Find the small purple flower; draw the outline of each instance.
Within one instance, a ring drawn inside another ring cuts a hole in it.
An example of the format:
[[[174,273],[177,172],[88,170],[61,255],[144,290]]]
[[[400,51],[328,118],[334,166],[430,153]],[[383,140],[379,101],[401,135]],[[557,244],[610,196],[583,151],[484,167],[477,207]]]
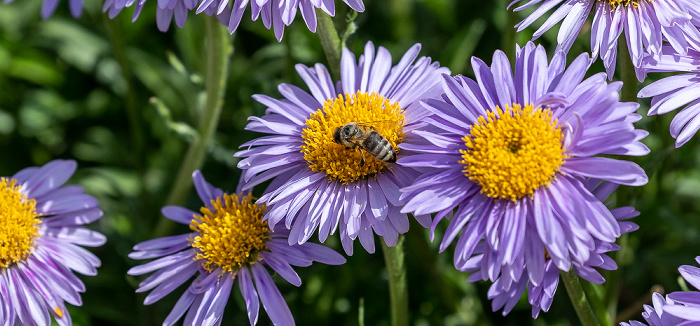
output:
[[[684,326],[691,326],[696,324],[686,323],[682,323],[686,320],[673,316],[665,311],[667,306],[671,306],[675,304],[670,298],[664,298],[660,293],[654,293],[652,296],[653,307],[648,305],[643,305],[644,311],[642,316],[648,324],[650,326],[673,326],[682,324]],[[634,320],[628,323],[624,322],[619,323],[622,326],[646,326],[647,324]]]
[[[502,277],[506,283],[519,281],[524,272],[533,284],[542,284],[547,256],[558,269],[568,271],[572,266],[591,266],[590,260],[596,257],[596,243],[614,243],[622,231],[612,212],[587,187],[588,178],[593,178],[617,184],[640,186],[649,181],[644,171],[635,163],[595,155],[646,155],[650,150],[640,142],[648,133],[633,126],[641,117],[635,112],[639,104],[619,102],[620,82],[606,83],[604,72],[584,79],[590,60],[586,54],[579,55],[567,69],[564,51],[558,51],[549,64],[544,48],[529,42],[524,48],[517,48],[514,74],[505,53],[496,50],[490,67],[478,58],[471,59],[476,81],[460,76],[443,76],[443,99],[423,101],[425,108],[435,114],[422,119],[423,126],[414,129],[401,146],[403,156],[396,162],[402,167],[419,169],[422,173],[411,186],[402,188],[401,199],[407,201],[401,212],[417,214],[437,213],[432,225],[433,231],[438,222],[456,210],[440,245],[441,252],[462,232],[455,249],[454,264],[458,270],[479,268],[492,282]],[[484,255],[477,265],[472,258],[476,255]]]
[[[335,15],[335,0],[258,0],[256,1],[250,1],[252,20],[255,21],[260,18],[267,29],[273,28],[277,40],[281,41],[284,31],[285,26],[289,26],[295,18],[298,9],[301,13],[309,31],[316,32],[317,19],[315,9],[318,8],[331,16]],[[210,15],[215,13],[229,29],[231,35],[235,32],[239,25],[243,15],[248,5],[249,0],[202,0],[197,10],[197,14],[206,11]],[[342,0],[352,9],[359,12],[363,12],[365,8],[362,0]]]
[[[236,279],[247,308],[247,313],[251,326],[257,323],[260,301],[274,325],[294,325],[294,320],[288,307],[265,266],[270,268],[291,284],[299,287],[301,280],[291,266],[309,267],[314,260],[326,264],[339,265],[345,263],[345,258],[331,249],[317,244],[309,243],[291,246],[287,244],[288,231],[283,228],[274,228],[274,232],[262,218],[265,207],[254,203],[250,193],[228,194],[208,183],[198,170],[192,175],[195,188],[204,205],[200,210],[201,214],[179,206],[167,206],[162,209],[163,215],[176,222],[188,225],[193,232],[184,234],[154,239],[137,244],[129,257],[133,259],[157,259],[129,270],[128,275],[139,275],[156,272],[141,282],[137,292],[151,291],[144,301],[146,305],[156,302],[190,279],[195,277],[166,318],[162,325],[173,325],[184,316],[184,325],[221,325],[224,308]]]
[[[158,0],[158,6],[156,19],[159,30],[166,32],[174,16],[176,25],[181,28],[187,19],[188,13],[196,8],[196,14],[204,13],[208,15],[215,15],[222,24],[228,27],[231,34],[235,32],[248,5],[249,0]],[[298,9],[311,32],[316,31],[317,19],[315,9],[319,8],[331,16],[335,16],[335,0],[258,0],[250,2],[252,20],[255,21],[261,18],[264,25],[267,29],[274,28],[274,32],[278,42],[282,39],[285,26],[289,26],[295,18]],[[118,14],[126,7],[135,6],[132,21],[136,20],[147,0],[106,0],[103,6],[103,11],[108,13],[110,18],[114,18]],[[360,12],[364,11],[364,5],[362,0],[344,0],[344,2],[354,10]]]
[[[418,44],[411,47],[396,65],[392,66],[391,55],[387,49],[380,47],[376,50],[372,43],[368,42],[358,62],[350,50],[344,49],[341,60],[341,80],[334,84],[327,69],[321,63],[311,67],[296,65],[297,71],[308,87],[311,94],[293,85],[280,84],[278,88],[284,98],[280,100],[257,94],[253,98],[269,108],[263,117],[251,117],[246,129],[270,135],[247,142],[235,156],[244,158],[238,165],[249,188],[268,180],[273,180],[259,201],[270,208],[265,217],[272,226],[282,221],[291,230],[289,243],[305,243],[318,228],[321,243],[338,229],[345,252],[352,256],[352,243],[357,237],[368,252],[374,253],[374,233],[384,237],[385,244],[395,246],[399,234],[409,231],[408,215],[399,211],[403,204],[399,199],[398,189],[410,185],[417,174],[413,169],[377,159],[367,148],[386,154],[389,149],[396,150],[408,132],[420,124],[427,113],[418,102],[440,94],[440,75],[450,71],[425,56],[416,60],[420,48]],[[379,134],[382,140],[373,135],[370,147],[341,145],[334,136],[336,129],[352,122],[358,123],[367,136],[371,132]],[[430,215],[416,216],[420,224],[429,225]]]
[[[163,32],[167,31],[174,16],[175,24],[180,28],[184,27],[189,12],[195,8],[197,4],[197,0],[158,0],[156,15],[156,21],[158,29]],[[103,7],[103,12],[107,12],[110,20],[117,16],[124,8],[134,6],[132,21],[137,20],[147,0],[105,0]]]
[[[645,73],[641,66],[645,55],[659,57],[663,41],[669,42],[678,53],[685,54],[691,47],[700,50],[700,32],[694,24],[700,25],[700,13],[695,0],[525,0],[515,0],[510,5],[525,1],[526,3],[513,10],[517,11],[534,6],[538,6],[533,13],[516,25],[518,31],[522,31],[552,9],[558,7],[538,29],[533,35],[533,39],[538,38],[560,21],[563,21],[558,33],[558,50],[568,51],[579,34],[591,11],[595,12],[591,28],[591,39],[592,57],[596,58],[599,54],[611,80],[614,73],[619,37],[623,31],[637,76],[640,81],[645,80]]]
[[[46,19],[52,16],[56,10],[58,6],[59,0],[44,0],[41,11],[41,18]],[[70,12],[73,17],[77,18],[81,16],[83,8],[83,0],[69,0],[68,3]],[[3,3],[10,3],[16,0],[3,0]]]
[[[644,304],[645,311],[642,315],[646,322],[651,326],[697,325],[700,320],[700,292],[696,291],[678,291],[668,294],[665,299],[660,293],[654,293],[653,298],[653,307]],[[691,284],[696,289],[700,289],[700,268],[683,264],[678,270],[687,283]],[[640,326],[646,324],[636,321],[632,321],[629,323],[622,323],[619,325],[628,326]],[[700,263],[700,256],[698,256],[695,261]]]
[[[657,81],[643,88],[638,94],[639,98],[653,97],[648,115],[664,114],[685,106],[674,118],[670,126],[670,133],[676,139],[675,146],[679,147],[688,142],[697,132],[700,127],[700,52],[690,50],[687,55],[676,54],[671,47],[664,47],[663,53],[658,60],[647,58],[644,65],[648,71],[659,72],[666,72],[685,71],[690,73],[671,76]]]
[[[65,303],[77,306],[82,305],[80,293],[85,291],[85,286],[73,272],[91,276],[96,275],[101,260],[80,246],[96,247],[106,243],[104,235],[81,226],[101,218],[102,213],[95,198],[84,193],[82,188],[76,185],[62,186],[76,170],[77,162],[70,160],[54,160],[41,167],[31,167],[23,169],[11,177],[0,178],[0,244],[0,298],[0,321],[6,325],[50,325],[52,316],[59,325],[72,325]],[[16,245],[7,247],[8,242]]]
[[[502,275],[489,287],[488,298],[492,300],[492,307],[494,311],[503,308],[503,315],[508,314],[527,289],[528,301],[532,306],[532,318],[537,318],[541,311],[548,312],[559,282],[559,270],[551,259],[545,255],[544,266],[533,264],[523,264],[525,269],[538,269],[534,272],[526,271],[526,275],[544,275],[540,278],[522,277],[515,282],[510,278]],[[604,242],[595,239],[594,249],[591,253],[590,258],[584,263],[573,262],[573,271],[585,280],[597,284],[601,284],[605,281],[602,275],[593,268],[609,270],[615,270],[618,266],[606,253],[619,250],[619,246],[614,243]],[[631,232],[639,228],[636,224],[625,220],[640,215],[633,207],[621,207],[610,210],[620,226],[621,233]],[[618,186],[611,183],[600,183],[596,180],[587,181],[586,188],[592,192],[598,200],[604,201]],[[469,281],[484,280],[488,278],[487,272],[480,268],[482,260],[491,259],[484,255],[478,255],[470,259],[474,268],[465,267],[463,271],[468,272],[475,272],[470,276]],[[484,252],[478,246],[474,253]]]

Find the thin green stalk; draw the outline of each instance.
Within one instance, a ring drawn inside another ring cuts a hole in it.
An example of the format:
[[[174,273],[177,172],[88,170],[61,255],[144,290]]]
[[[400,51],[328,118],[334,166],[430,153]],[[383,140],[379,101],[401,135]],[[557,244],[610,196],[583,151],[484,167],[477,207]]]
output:
[[[609,312],[608,307],[605,306],[606,303],[603,297],[609,286],[607,284],[603,285],[599,284],[595,284],[588,282],[583,282],[582,286],[587,299],[596,314],[598,319],[602,325],[611,325],[613,324],[612,320],[615,316],[608,313]],[[606,279],[612,275],[617,275],[620,273],[609,273]]]
[[[123,39],[119,30],[118,21],[110,19],[104,14],[105,25],[111,42],[114,56],[120,67],[122,78],[126,81],[127,88],[125,96],[127,100],[125,104],[131,137],[133,153],[136,160],[136,164],[139,172],[143,172],[143,149],[144,143],[143,132],[141,124],[140,110],[136,106],[136,88],[134,85],[134,80],[131,67],[127,58]]]
[[[392,326],[405,326],[409,325],[408,293],[404,260],[404,253],[403,248],[404,236],[400,236],[397,244],[393,247],[387,247],[385,243],[381,241],[381,246],[383,251],[389,279],[389,285],[391,306]]]
[[[631,60],[626,40],[622,37],[620,37],[619,44],[620,50],[618,56],[620,72],[620,76],[623,83],[623,86],[621,90],[621,101],[626,102],[637,102],[637,90],[638,82],[635,73],[635,69]]]
[[[192,184],[192,173],[202,166],[208,147],[217,127],[223,103],[223,99],[228,74],[230,59],[233,49],[227,28],[219,23],[216,17],[205,17],[207,38],[206,45],[207,66],[205,86],[207,95],[203,112],[198,127],[198,134],[191,144],[183,160],[171,191],[166,201],[167,205],[179,204],[183,202]],[[162,218],[154,231],[156,237],[168,235],[174,225],[170,220]]]
[[[561,271],[560,275],[567,291],[568,295],[583,326],[597,326],[601,325],[588,301],[581,284],[580,280],[573,270],[567,272]]]
[[[336,79],[340,77],[341,42],[333,21],[331,17],[321,10],[317,8],[316,11],[316,15],[318,20],[317,29],[317,35],[318,35],[322,46],[326,55],[332,76]]]

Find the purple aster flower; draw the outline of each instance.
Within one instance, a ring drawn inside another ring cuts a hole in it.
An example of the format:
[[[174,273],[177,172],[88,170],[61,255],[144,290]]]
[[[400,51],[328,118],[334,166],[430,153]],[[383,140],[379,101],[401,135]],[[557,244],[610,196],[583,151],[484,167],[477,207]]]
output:
[[[514,280],[510,277],[502,275],[489,287],[488,298],[492,300],[492,307],[494,311],[503,308],[503,315],[508,314],[527,289],[528,301],[532,306],[532,317],[536,319],[541,311],[548,312],[559,282],[559,270],[551,259],[546,253],[543,260],[529,263],[522,262],[526,277],[522,277],[518,280]],[[576,262],[572,262],[573,271],[582,278],[592,283],[601,284],[605,281],[601,274],[593,268],[609,270],[615,270],[618,266],[606,253],[619,250],[619,246],[613,243],[594,240],[594,248],[588,260],[582,264]],[[487,271],[481,268],[483,260],[495,259],[488,256],[491,252],[483,249],[486,243],[480,243],[475,250],[476,256],[472,257],[462,271],[475,272],[470,276],[469,281],[485,280],[489,278]],[[631,232],[639,228],[636,224],[624,220],[640,215],[633,207],[621,207],[610,210],[612,214],[618,222],[621,233]],[[589,180],[586,184],[586,188],[599,200],[604,201],[618,186],[611,183],[600,183],[596,180]],[[537,238],[531,238],[533,248],[541,248],[542,245]],[[528,224],[529,232],[535,232],[532,226]]]
[[[682,325],[687,326],[694,325],[698,325],[700,321],[700,292],[696,291],[679,291],[668,294],[665,299],[660,293],[654,293],[653,298],[653,307],[645,305],[642,315],[646,322],[651,326],[669,326]],[[678,270],[685,281],[697,289],[700,289],[700,268],[683,264]],[[630,324],[626,323],[620,323],[624,326],[635,326],[646,325],[637,321],[631,321]],[[700,255],[695,259],[700,264]]]
[[[77,185],[62,186],[76,170],[76,161],[54,160],[41,167],[31,167],[23,169],[11,177],[0,178],[0,244],[0,303],[0,321],[5,325],[50,325],[52,316],[59,325],[72,325],[65,302],[78,307],[82,304],[80,293],[85,291],[85,286],[73,272],[91,276],[96,275],[101,260],[81,246],[98,247],[106,242],[104,235],[81,226],[101,218],[102,213],[95,198],[83,193],[83,189]]]
[[[615,69],[618,38],[624,30],[629,52],[639,80],[644,81],[645,73],[641,67],[643,58],[647,55],[658,57],[664,40],[671,44],[678,53],[685,54],[689,48],[700,49],[700,32],[694,24],[700,25],[700,12],[694,0],[515,0],[511,4],[528,1],[514,11],[538,5],[532,14],[515,26],[522,31],[553,8],[558,7],[538,29],[533,35],[533,39],[538,38],[558,22],[563,21],[558,33],[558,50],[568,51],[577,37],[591,11],[595,12],[591,29],[591,45],[593,58],[600,56],[611,80]]]
[[[658,293],[654,293],[652,296],[653,307],[648,305],[643,305],[644,311],[642,315],[647,324],[635,320],[628,322],[630,323],[622,322],[619,324],[622,326],[645,326],[648,324],[650,326],[672,326],[679,325],[688,326],[697,325],[672,315],[666,311],[666,307],[674,306],[675,304],[673,300],[668,297],[664,298],[664,296]]]
[[[278,42],[282,39],[285,26],[289,26],[295,18],[298,8],[306,24],[310,31],[315,32],[317,21],[315,8],[319,8],[330,16],[335,16],[335,0],[257,0],[255,1],[250,1],[252,20],[255,21],[260,17],[266,29],[274,28],[274,32]],[[198,14],[206,10],[210,15],[216,13],[227,27],[232,35],[235,32],[239,25],[243,15],[248,5],[249,0],[202,0],[197,10]],[[362,0],[342,0],[352,9],[359,12],[363,12],[365,8]]]
[[[665,46],[660,59],[647,58],[644,65],[647,70],[657,72],[684,71],[691,72],[686,74],[679,74],[661,79],[643,88],[638,94],[639,98],[653,97],[648,115],[664,114],[685,106],[674,118],[670,126],[670,133],[676,140],[675,146],[679,147],[688,142],[697,132],[700,127],[700,52],[690,50],[687,55],[676,54],[672,48]]]
[[[549,64],[544,48],[529,42],[524,48],[516,48],[515,74],[503,51],[496,51],[490,67],[478,58],[472,58],[472,66],[477,79],[443,76],[443,99],[423,101],[425,108],[435,114],[422,119],[424,125],[413,130],[401,147],[404,155],[396,161],[400,166],[419,169],[422,173],[411,186],[403,187],[400,199],[407,201],[401,212],[411,212],[418,215],[437,212],[431,228],[456,209],[440,246],[441,252],[462,232],[455,249],[454,264],[459,269],[479,267],[492,282],[502,276],[504,282],[518,281],[526,268],[534,284],[540,284],[544,275],[545,257],[549,257],[558,269],[568,271],[573,266],[590,266],[599,242],[612,243],[621,235],[621,227],[611,211],[587,187],[587,177],[618,184],[636,186],[645,184],[649,179],[636,163],[594,155],[646,155],[650,150],[639,141],[647,135],[646,131],[634,129],[633,123],[642,118],[635,112],[639,104],[619,102],[620,82],[606,83],[604,72],[584,79],[590,58],[583,53],[566,69],[565,52],[558,51]],[[484,258],[477,267],[470,258],[481,253]]]
[[[156,21],[158,29],[163,32],[167,31],[174,16],[175,23],[179,28],[183,27],[189,12],[194,9],[197,4],[197,0],[158,0],[156,15]],[[138,18],[147,0],[106,0],[103,6],[103,12],[107,12],[110,19],[116,17],[124,8],[134,6],[134,10],[132,18],[132,22]]]
[[[46,19],[52,16],[56,10],[59,2],[59,0],[44,0],[41,11],[41,18]],[[83,0],[69,0],[68,2],[70,11],[73,17],[77,18],[81,16],[83,8]],[[10,3],[16,0],[3,0],[3,3]]]
[[[269,108],[263,117],[251,117],[247,130],[270,134],[242,145],[245,149],[234,155],[245,158],[238,163],[248,188],[271,179],[267,192],[258,201],[270,207],[265,217],[272,226],[281,221],[291,230],[289,243],[305,243],[318,227],[321,243],[338,229],[345,252],[352,256],[352,243],[357,237],[368,252],[374,252],[374,233],[384,237],[385,244],[395,246],[399,234],[408,232],[409,222],[406,214],[400,212],[399,188],[410,185],[416,176],[416,171],[391,162],[403,153],[397,151],[406,134],[420,124],[421,120],[428,112],[423,109],[418,100],[436,97],[440,92],[440,75],[449,71],[427,57],[416,58],[420,49],[418,44],[411,47],[396,65],[392,66],[390,52],[381,46],[376,51],[372,43],[368,42],[358,62],[349,50],[343,49],[341,61],[341,80],[334,84],[326,67],[318,63],[313,67],[296,66],[297,71],[310,90],[310,94],[294,85],[282,84],[277,87],[284,98],[279,100],[263,95],[254,95],[255,99]],[[340,144],[341,137],[333,137],[336,130],[353,122],[362,131],[358,137],[341,136],[350,143]],[[416,216],[420,224],[429,225],[430,216]],[[364,145],[363,136],[371,140]]]
[[[345,258],[331,249],[317,244],[309,243],[291,246],[287,244],[288,230],[281,228],[272,228],[262,219],[265,206],[254,203],[251,193],[239,191],[231,196],[208,183],[198,170],[193,175],[193,181],[198,194],[204,204],[198,214],[186,208],[175,206],[167,206],[162,209],[163,215],[176,222],[188,225],[193,232],[184,234],[154,239],[137,244],[129,257],[133,259],[158,259],[130,269],[127,274],[136,275],[156,272],[141,282],[137,292],[151,291],[144,301],[146,305],[156,302],[193,277],[195,277],[162,324],[173,325],[184,315],[184,325],[221,325],[224,308],[236,279],[247,308],[247,315],[252,326],[257,323],[260,301],[274,325],[294,325],[294,320],[288,307],[265,266],[270,268],[291,284],[299,287],[301,280],[291,266],[310,266],[313,261],[336,265],[345,263]]]

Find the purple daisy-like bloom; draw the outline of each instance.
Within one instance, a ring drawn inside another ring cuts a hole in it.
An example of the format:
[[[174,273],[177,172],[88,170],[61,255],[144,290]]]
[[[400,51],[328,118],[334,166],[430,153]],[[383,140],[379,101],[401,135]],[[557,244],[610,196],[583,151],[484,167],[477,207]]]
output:
[[[415,170],[392,163],[401,153],[396,152],[405,135],[417,126],[428,112],[421,107],[419,100],[437,97],[441,93],[440,76],[450,71],[425,57],[417,58],[421,46],[417,44],[408,50],[397,64],[392,66],[391,56],[388,50],[368,42],[359,60],[347,49],[343,50],[341,61],[341,79],[335,86],[326,67],[320,64],[310,67],[297,65],[296,70],[309,88],[311,94],[293,85],[280,84],[278,88],[284,98],[279,100],[265,95],[255,95],[254,99],[268,107],[264,117],[251,117],[246,129],[270,135],[250,141],[235,156],[244,158],[239,164],[248,188],[272,179],[266,193],[258,200],[270,208],[265,217],[272,226],[281,221],[291,230],[289,243],[305,243],[318,227],[321,243],[338,229],[344,249],[351,256],[353,240],[359,237],[361,243],[368,252],[374,252],[374,233],[384,237],[385,244],[395,246],[399,234],[407,232],[409,227],[408,215],[399,211],[403,204],[399,197],[398,189],[410,185],[417,174]],[[364,137],[347,137],[335,132],[346,126],[359,129]],[[415,216],[421,224],[430,225],[430,216]]]
[[[536,319],[541,311],[548,312],[559,282],[559,270],[551,259],[545,255],[544,266],[523,263],[523,269],[536,269],[535,273],[525,272],[528,276],[515,281],[508,277],[502,275],[489,287],[488,298],[492,300],[492,308],[494,311],[503,308],[503,316],[509,313],[519,300],[523,293],[527,290],[528,301],[532,306],[532,317]],[[600,284],[604,282],[602,275],[594,269],[615,270],[618,266],[606,253],[619,250],[619,246],[613,243],[594,240],[594,249],[585,263],[581,264],[577,262],[572,263],[573,271],[582,278],[593,283]],[[483,260],[494,259],[488,256],[489,252],[482,249],[486,244],[480,243],[475,250],[476,256],[472,257],[462,271],[475,272],[470,276],[469,281],[484,280],[488,278],[488,272],[480,268]],[[612,214],[619,223],[621,233],[631,232],[639,228],[636,224],[625,220],[640,215],[633,207],[621,207],[610,210]],[[588,180],[586,187],[597,198],[603,202],[618,186],[611,183],[600,183],[596,180]],[[535,243],[532,247],[541,247],[542,243]],[[537,242],[535,238],[529,240]]]
[[[657,60],[648,57],[645,61],[645,67],[648,71],[661,72],[686,71],[691,73],[670,76],[657,81],[643,88],[638,94],[639,98],[653,97],[648,115],[663,114],[670,112],[684,106],[682,110],[674,117],[670,126],[670,133],[676,139],[675,146],[679,147],[688,142],[697,132],[700,127],[700,52],[690,50],[687,55],[676,54],[672,48],[664,47],[663,55]]]
[[[514,74],[505,53],[495,51],[491,68],[478,58],[471,59],[477,81],[461,76],[444,76],[442,100],[424,100],[424,107],[435,114],[423,119],[424,126],[413,130],[401,147],[405,153],[397,162],[400,166],[418,168],[422,173],[412,185],[402,189],[401,199],[407,201],[402,211],[417,214],[437,213],[431,229],[447,215],[456,209],[440,246],[441,252],[462,232],[455,249],[454,264],[458,269],[475,268],[472,259],[478,246],[484,255],[479,267],[492,282],[502,277],[504,283],[518,281],[525,270],[531,282],[537,285],[544,279],[545,257],[549,257],[558,269],[568,271],[573,265],[590,266],[589,260],[596,254],[596,242],[613,243],[621,235],[621,227],[611,211],[586,187],[588,177],[623,185],[637,186],[645,184],[649,179],[636,163],[594,155],[646,155],[650,150],[639,141],[647,135],[646,131],[634,129],[633,123],[642,118],[635,112],[639,104],[619,102],[620,82],[607,83],[603,72],[583,80],[590,60],[586,54],[579,55],[567,69],[564,53],[560,50],[548,64],[545,49],[530,42],[523,48],[517,48]]]
[[[72,185],[62,186],[76,170],[77,162],[70,160],[54,160],[41,167],[31,167],[23,169],[11,177],[0,178],[0,242],[4,244],[11,243],[15,246],[0,246],[0,322],[5,325],[50,325],[52,316],[59,325],[72,325],[65,303],[77,306],[82,305],[80,293],[85,291],[85,286],[73,272],[91,276],[96,275],[101,260],[81,246],[98,247],[106,242],[104,235],[81,226],[101,218],[102,213],[95,198],[84,193],[80,186]]]
[[[41,17],[44,19],[51,17],[55,12],[57,8],[60,1],[58,0],[44,0],[41,11]],[[83,0],[69,0],[68,3],[70,12],[73,17],[77,18],[81,16],[83,9]],[[10,3],[16,0],[3,0],[4,3]]]
[[[232,35],[237,29],[250,0],[158,0],[158,6],[156,20],[159,30],[166,32],[174,16],[176,25],[181,28],[184,24],[190,11],[196,8],[196,14],[204,13],[208,15],[216,15],[219,21],[228,28]],[[274,32],[278,42],[282,39],[285,26],[289,26],[295,18],[297,9],[301,12],[302,16],[308,27],[314,33],[316,29],[317,21],[315,9],[319,8],[331,16],[335,16],[335,0],[259,0],[250,2],[252,20],[255,21],[261,18],[264,25],[267,29],[274,28]],[[134,6],[132,21],[137,20],[147,0],[106,0],[103,6],[103,11],[108,13],[109,17],[113,18],[126,7]],[[364,5],[362,0],[343,0],[353,10],[360,12],[364,11]]]
[[[638,79],[643,82],[645,73],[641,66],[645,55],[660,56],[663,41],[669,42],[678,53],[686,54],[689,48],[700,49],[700,32],[694,24],[700,24],[700,12],[693,0],[515,0],[511,4],[528,1],[514,11],[534,6],[538,6],[533,13],[516,25],[518,31],[522,31],[553,8],[558,7],[538,29],[533,35],[533,39],[538,38],[556,24],[562,21],[557,38],[558,50],[568,51],[574,42],[591,11],[595,12],[591,28],[591,45],[593,59],[599,55],[603,61],[610,79],[612,79],[616,64],[617,45],[618,39],[624,30],[630,57],[634,65]]]
[[[314,260],[326,264],[339,265],[345,263],[345,258],[331,249],[317,244],[288,245],[287,240],[289,233],[285,228],[269,228],[262,219],[265,206],[253,203],[251,194],[244,192],[230,195],[208,183],[198,170],[193,175],[193,181],[198,194],[204,204],[199,213],[177,206],[167,206],[162,209],[163,215],[176,222],[188,225],[194,232],[150,240],[137,244],[129,257],[133,259],[157,259],[145,264],[131,268],[127,274],[138,275],[155,272],[140,283],[137,293],[151,290],[144,303],[148,305],[159,300],[193,277],[195,277],[166,318],[162,325],[173,325],[184,315],[184,325],[221,325],[224,308],[236,280],[245,303],[250,324],[255,326],[258,318],[260,301],[274,325],[294,325],[294,320],[288,307],[265,266],[269,267],[287,281],[298,287],[302,281],[291,266],[309,267]]]
[[[653,307],[644,304],[644,311],[641,315],[650,326],[671,326],[680,325],[687,326],[700,324],[700,292],[696,291],[679,291],[668,294],[665,299],[660,293],[654,293],[653,298]],[[696,289],[700,289],[700,268],[683,264],[678,270],[687,283],[691,284]],[[632,321],[629,323],[622,323],[619,325],[628,326],[640,326],[645,324],[638,321]],[[695,261],[700,263],[700,256],[698,256]]]
[[[318,8],[331,16],[335,15],[335,0],[258,0],[256,1],[250,1],[252,20],[255,21],[260,18],[267,29],[273,28],[277,40],[281,41],[284,31],[285,26],[289,26],[295,18],[298,9],[300,11],[305,22],[310,31],[315,32],[317,23],[317,19],[315,9]],[[197,10],[198,14],[205,11],[211,14],[215,13],[229,29],[231,35],[235,32],[239,25],[243,15],[248,5],[249,0],[202,0]],[[342,0],[352,9],[359,12],[363,12],[365,8],[362,0]]]
[[[183,27],[190,11],[194,9],[197,4],[197,0],[158,0],[156,15],[156,21],[158,29],[163,32],[167,31],[174,17],[175,23],[179,28]],[[116,17],[124,8],[134,6],[132,21],[137,20],[147,0],[106,0],[103,6],[103,12],[107,12],[110,19]]]
[[[665,312],[665,307],[674,305],[674,301],[669,298],[665,298],[660,293],[653,293],[652,298],[653,306],[645,305],[643,306],[644,310],[642,316],[645,320],[647,324],[634,320],[629,322],[621,322],[620,326],[645,326],[648,324],[650,326],[673,326],[680,325],[687,326],[698,325],[693,323],[687,322],[683,319],[677,317]]]

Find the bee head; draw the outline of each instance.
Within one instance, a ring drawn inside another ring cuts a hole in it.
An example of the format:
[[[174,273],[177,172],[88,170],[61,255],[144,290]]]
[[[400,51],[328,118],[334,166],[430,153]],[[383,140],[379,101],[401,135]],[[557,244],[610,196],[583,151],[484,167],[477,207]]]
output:
[[[341,127],[337,127],[334,132],[333,137],[334,141],[339,144],[342,144],[342,140],[341,135],[343,127],[342,125]]]

